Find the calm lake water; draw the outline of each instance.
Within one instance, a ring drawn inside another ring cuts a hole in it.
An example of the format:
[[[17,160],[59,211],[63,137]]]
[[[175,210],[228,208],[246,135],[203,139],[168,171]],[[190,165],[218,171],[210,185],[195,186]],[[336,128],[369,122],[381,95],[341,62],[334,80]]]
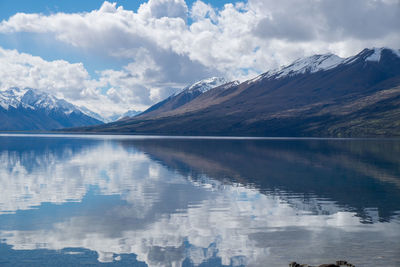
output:
[[[36,136],[0,135],[0,266],[74,266],[78,265],[165,266],[287,266],[290,261],[312,264],[318,264],[346,260],[358,266],[400,266],[400,140],[244,139],[199,139],[115,136]]]

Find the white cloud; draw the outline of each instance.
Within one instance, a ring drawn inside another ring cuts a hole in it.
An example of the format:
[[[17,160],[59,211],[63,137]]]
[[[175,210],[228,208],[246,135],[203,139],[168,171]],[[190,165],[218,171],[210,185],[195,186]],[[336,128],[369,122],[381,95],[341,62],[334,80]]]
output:
[[[108,95],[116,99],[117,92],[126,101],[131,101],[131,107],[143,108],[167,96],[173,89],[210,76],[224,76],[230,79],[246,79],[300,57],[320,53],[333,52],[343,57],[351,55],[366,47],[383,46],[398,47],[400,42],[399,27],[400,29],[400,5],[398,1],[386,0],[323,1],[313,0],[292,1],[254,0],[225,5],[218,9],[199,0],[189,8],[183,0],[150,0],[141,5],[136,12],[106,1],[98,10],[74,14],[59,13],[48,15],[19,13],[0,23],[0,34],[10,34],[21,32],[27,32],[51,35],[54,39],[108,60],[122,59],[132,62],[118,70],[100,70],[100,86],[106,85],[115,88]]]
[[[17,52],[16,50],[8,50],[0,48],[0,88],[19,87],[24,87],[39,88],[62,97],[67,97],[71,98],[78,97],[80,93],[85,91],[86,88],[94,86],[90,84],[89,75],[82,63],[71,64],[65,60],[46,61],[39,57]]]
[[[0,91],[12,87],[27,88],[35,88],[65,99],[79,106],[85,106],[105,116],[109,116],[115,113],[122,113],[130,109],[142,110],[152,103],[165,97],[165,93],[172,93],[165,90],[160,90],[165,84],[148,88],[139,83],[141,76],[133,76],[134,70],[139,71],[142,67],[142,73],[146,73],[147,69],[140,64],[132,63],[128,65],[120,71],[110,70],[100,71],[98,79],[92,78],[82,63],[70,63],[64,60],[47,61],[38,56],[34,56],[14,50],[8,50],[0,47]],[[170,83],[168,87],[173,88],[181,86],[179,85]]]
[[[350,2],[341,0],[332,2],[309,0],[298,1],[294,6],[292,1],[251,0],[247,3],[226,4],[220,11],[199,0],[192,5],[190,12],[184,0],[151,0],[141,5],[137,12],[126,10],[115,3],[104,2],[100,8],[91,12],[70,14],[60,13],[49,15],[19,13],[0,23],[0,33],[23,32],[52,33],[59,40],[81,48],[97,49],[110,55],[130,58],[134,61],[145,48],[155,60],[157,52],[163,54],[174,53],[180,56],[187,56],[192,60],[197,60],[207,68],[214,67],[229,74],[240,68],[252,68],[264,70],[274,65],[285,63],[295,56],[286,53],[287,46],[301,54],[308,54],[331,50],[349,55],[350,51],[343,48],[343,43],[350,47],[353,53],[366,46],[377,44],[398,45],[397,40],[392,36],[398,35],[400,9],[398,1],[356,0]],[[189,15],[194,21],[190,25],[185,21]],[[274,61],[268,54],[274,54]]]
[[[161,18],[165,17],[172,18],[180,18],[186,20],[187,16],[188,10],[185,0],[150,0],[147,2],[142,4],[139,8],[138,12],[142,17],[147,18]]]
[[[128,98],[116,102],[114,97],[107,96],[113,96],[112,91],[108,94],[104,95],[100,93],[101,88],[107,86],[105,79],[96,80],[92,79],[85,68],[82,63],[70,63],[64,60],[47,61],[39,57],[19,52],[15,50],[8,50],[0,47],[0,90],[12,87],[29,88],[36,88],[54,95],[60,98],[63,98],[77,105],[84,105],[104,115],[110,115],[114,112],[122,112],[131,107],[131,103],[136,103]],[[141,104],[141,98],[135,102]]]
[[[191,17],[195,20],[200,20],[208,17],[209,18],[213,21],[216,21],[217,17],[216,11],[214,9],[210,4],[205,4],[204,2],[200,1],[196,1],[193,5],[191,11]]]

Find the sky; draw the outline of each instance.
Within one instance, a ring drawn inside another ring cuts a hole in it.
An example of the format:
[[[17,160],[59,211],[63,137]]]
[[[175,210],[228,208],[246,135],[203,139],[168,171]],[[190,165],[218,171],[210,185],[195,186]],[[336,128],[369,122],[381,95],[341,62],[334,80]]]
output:
[[[12,87],[35,88],[55,95],[79,106],[84,106],[104,116],[122,113],[128,110],[143,110],[189,84],[208,77],[216,76],[242,81],[289,63],[296,59],[317,54],[333,53],[343,57],[354,55],[364,48],[381,47],[400,48],[400,0],[254,0],[240,1],[218,0],[159,0],[137,1],[122,0],[114,2],[93,0],[81,1],[39,0],[34,1],[12,0],[0,0],[0,91]]]

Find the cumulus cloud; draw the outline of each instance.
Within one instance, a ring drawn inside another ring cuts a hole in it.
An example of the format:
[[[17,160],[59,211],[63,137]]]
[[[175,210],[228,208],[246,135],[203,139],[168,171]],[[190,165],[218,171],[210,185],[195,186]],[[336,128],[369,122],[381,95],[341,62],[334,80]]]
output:
[[[40,88],[45,90],[58,96],[74,98],[79,96],[80,93],[84,94],[86,89],[96,85],[90,84],[89,75],[82,63],[72,64],[64,60],[46,61],[39,57],[19,52],[15,50],[8,50],[0,48],[0,88],[19,87],[23,87]]]
[[[200,20],[209,17],[212,21],[216,21],[217,17],[216,11],[214,9],[210,4],[205,4],[204,2],[200,1],[196,1],[193,5],[191,11],[191,15],[192,19],[196,20]]]
[[[178,87],[182,87],[188,83],[211,76],[224,76],[230,79],[247,79],[267,70],[278,67],[300,57],[320,53],[332,52],[341,56],[349,56],[366,47],[382,46],[399,47],[400,37],[398,30],[400,26],[400,3],[395,0],[375,0],[329,1],[307,0],[295,1],[252,0],[227,4],[221,8],[217,8],[198,0],[189,8],[184,0],[150,0],[140,5],[137,11],[128,10],[114,3],[105,1],[99,9],[88,12],[68,14],[58,13],[47,15],[18,13],[0,23],[0,33],[7,35],[20,32],[28,32],[53,36],[56,42],[62,42],[109,60],[123,59],[131,63],[118,70],[99,70],[101,83],[114,88],[108,95],[116,99],[117,93],[124,99],[130,99],[132,106],[145,107],[165,97]]]
[[[36,88],[59,97],[67,100],[79,106],[85,106],[106,116],[112,115],[114,113],[122,113],[136,104],[140,107],[143,107],[143,98],[140,94],[136,95],[134,89],[130,90],[126,89],[120,92],[116,92],[112,87],[112,83],[106,73],[108,72],[103,73],[98,80],[92,78],[84,67],[82,63],[70,63],[64,60],[47,61],[39,57],[19,52],[15,50],[8,50],[0,47],[0,90],[12,87],[27,88]],[[102,87],[107,91],[104,95],[101,91]],[[119,87],[125,86],[120,84]],[[125,93],[127,90],[129,94]]]
[[[371,39],[384,38],[389,35],[398,33],[400,22],[398,18],[400,14],[400,2],[396,1],[389,2],[380,0],[376,1],[355,0],[349,1],[344,0],[334,1],[301,1],[294,5],[292,1],[285,0],[277,2],[268,0],[264,1],[250,0],[249,2],[255,10],[260,10],[268,11],[266,16],[260,20],[257,26],[258,34],[264,38],[274,38],[290,40],[309,41],[330,41],[334,42],[346,40],[347,38],[365,40]]]
[[[185,0],[150,0],[146,3],[142,3],[138,11],[142,17],[151,18],[160,18],[164,17],[173,18],[180,18],[186,20],[187,16],[188,10]]]

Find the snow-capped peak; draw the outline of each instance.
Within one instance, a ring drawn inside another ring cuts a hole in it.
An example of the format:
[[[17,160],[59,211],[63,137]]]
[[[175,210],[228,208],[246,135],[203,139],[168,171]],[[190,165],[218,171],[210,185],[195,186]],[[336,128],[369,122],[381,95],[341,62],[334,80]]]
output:
[[[133,117],[141,113],[142,111],[133,110],[129,110],[127,111],[123,114],[122,114],[120,118],[129,117]]]
[[[305,58],[294,61],[291,65],[283,67],[279,70],[270,72],[270,76],[276,76],[276,78],[298,74],[308,73],[312,73],[324,70],[328,70],[333,68],[337,66],[342,63],[344,59],[336,55],[330,53],[323,55],[315,55]]]
[[[400,49],[393,49],[385,47],[380,48],[365,49],[358,54],[347,58],[342,58],[336,55],[330,53],[322,55],[316,55],[294,61],[292,64],[264,73],[252,79],[247,81],[248,84],[254,83],[267,78],[277,79],[289,76],[293,76],[299,74],[312,73],[329,70],[334,68],[342,64],[350,64],[358,60],[371,61],[379,62],[381,58],[383,51],[391,51],[395,56],[400,57]]]
[[[223,89],[227,89],[238,85],[240,84],[240,81],[238,80],[236,80],[225,84],[223,87]]]
[[[175,95],[185,92],[191,93],[197,91],[202,93],[206,92],[211,89],[227,83],[229,82],[223,78],[219,77],[212,77],[210,78],[204,79],[200,81],[194,83],[177,92]]]
[[[348,58],[343,62],[346,64],[350,64],[358,60],[362,60],[368,62],[380,62],[383,50],[384,51],[389,51],[395,55],[395,56],[400,57],[400,50],[398,49],[393,49],[385,47],[383,47],[379,48],[365,49],[358,54],[354,56]]]
[[[102,120],[105,122],[110,122],[117,121],[119,120],[133,117],[141,113],[142,113],[142,111],[130,110],[127,111],[121,114],[115,114],[104,119]]]
[[[22,104],[21,99],[27,90],[20,89],[15,87],[2,91],[0,91],[0,106],[4,109],[8,110],[10,106],[16,108],[20,105]]]
[[[380,61],[381,53],[383,49],[384,48],[374,48],[373,51],[373,53],[364,60],[367,61],[375,61],[379,62]]]
[[[380,48],[373,48],[373,53],[366,58],[365,61],[374,61],[379,62],[381,58],[382,51],[384,50],[388,50],[390,51],[398,57],[400,57],[400,50],[398,49],[392,49],[384,47]]]
[[[265,73],[258,76],[248,81],[248,83],[253,83],[266,78],[274,78],[276,79],[299,74],[310,73],[314,73],[319,71],[323,71],[331,69],[343,63],[345,59],[333,54],[330,53],[322,55],[314,55],[309,57],[298,59],[291,64]]]
[[[83,113],[91,117],[93,117],[90,110],[86,108],[79,108],[63,99],[56,98],[56,97],[47,93],[34,89],[28,88],[22,89],[15,87],[0,91],[0,106],[4,109],[9,110],[10,107],[17,108],[21,107],[24,108],[28,108],[32,110],[40,109],[50,111],[56,110],[63,113],[67,115],[71,114],[72,112]]]
[[[84,106],[80,106],[78,107],[81,112],[88,116],[96,119],[103,122],[111,122],[111,120],[107,120],[107,119],[103,117],[99,114],[91,110]]]
[[[28,89],[21,99],[21,102],[36,108],[52,110],[53,109],[57,109],[65,113],[65,114],[69,114],[73,112],[74,111],[79,110],[74,105],[62,99],[59,99],[49,94],[33,89]]]

